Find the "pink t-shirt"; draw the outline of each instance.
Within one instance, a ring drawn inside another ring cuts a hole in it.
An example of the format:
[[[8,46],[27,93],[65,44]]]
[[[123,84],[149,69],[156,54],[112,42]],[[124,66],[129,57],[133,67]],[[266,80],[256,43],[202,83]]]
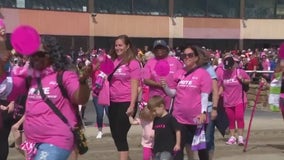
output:
[[[114,102],[130,102],[131,100],[131,79],[141,80],[141,68],[139,62],[136,60],[131,60],[129,64],[124,64],[119,67],[115,72],[110,82],[110,100]],[[121,60],[116,59],[114,62],[114,66],[116,67],[121,61]]]
[[[170,56],[164,59],[169,63],[170,69],[169,73],[167,76],[163,77],[160,76],[156,73],[155,68],[156,63],[157,65],[158,60],[154,58],[150,59],[146,64],[143,71],[143,78],[146,79],[150,79],[154,81],[159,83],[162,78],[165,79],[169,88],[174,88],[176,87],[176,83],[174,81],[173,76],[175,72],[183,67],[181,62],[175,58]],[[152,87],[150,85],[149,96],[150,97],[157,95],[163,96],[166,104],[166,108],[169,109],[171,100],[172,99],[168,96],[166,94],[162,88]]]
[[[24,127],[26,138],[31,142],[35,142],[48,143],[53,144],[64,149],[72,150],[74,142],[72,141],[74,140],[73,135],[68,125],[65,124],[52,110],[43,100],[37,88],[38,87],[36,79],[32,79],[30,88],[28,94],[26,105]],[[67,118],[70,125],[74,126],[77,121],[74,113],[74,109],[71,103],[65,98],[62,95],[56,80],[56,74],[57,73],[53,72],[41,77],[41,80],[44,92],[47,96],[56,106],[63,114]],[[69,71],[65,71],[63,75],[63,85],[66,89],[69,97],[73,97],[74,93],[79,87],[79,83],[78,76],[75,72]]]
[[[176,94],[174,103],[174,107],[173,114],[179,123],[183,124],[187,124],[196,125],[196,117],[201,114],[201,93],[211,93],[212,89],[212,81],[211,77],[208,72],[204,69],[203,68],[199,68],[187,76],[185,77],[186,72],[184,69],[177,71],[175,75],[174,76],[174,80],[178,83],[176,87]]]
[[[234,107],[244,102],[245,103],[247,103],[247,98],[246,93],[242,90],[242,86],[240,82],[238,81],[237,76],[239,76],[245,79],[250,79],[249,75],[243,70],[241,69],[226,70],[222,69],[218,69],[216,72],[218,79],[220,85],[223,86],[224,90],[223,91],[224,103],[224,107]],[[244,98],[243,96],[244,94]]]

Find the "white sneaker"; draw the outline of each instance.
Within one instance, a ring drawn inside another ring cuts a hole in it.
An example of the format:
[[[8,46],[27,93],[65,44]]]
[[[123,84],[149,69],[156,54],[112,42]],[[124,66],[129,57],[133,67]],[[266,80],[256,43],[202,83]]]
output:
[[[226,143],[227,145],[231,145],[236,144],[236,138],[233,136],[232,135]]]
[[[244,144],[244,140],[243,136],[239,136],[238,139],[238,145],[243,146]]]
[[[103,132],[101,131],[99,131],[96,137],[96,139],[101,139],[103,135]]]

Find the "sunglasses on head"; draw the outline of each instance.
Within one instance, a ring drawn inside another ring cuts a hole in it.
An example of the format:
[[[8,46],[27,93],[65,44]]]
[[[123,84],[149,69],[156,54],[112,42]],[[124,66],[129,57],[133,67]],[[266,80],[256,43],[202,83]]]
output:
[[[46,56],[47,52],[43,51],[39,51],[37,52],[30,57],[35,57],[44,58]]]
[[[193,53],[184,53],[182,54],[181,55],[181,59],[190,58],[192,58],[196,55]]]

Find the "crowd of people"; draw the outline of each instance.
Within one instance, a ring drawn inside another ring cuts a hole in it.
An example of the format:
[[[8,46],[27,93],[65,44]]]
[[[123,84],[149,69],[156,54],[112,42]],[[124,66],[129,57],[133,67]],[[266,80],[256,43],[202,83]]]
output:
[[[98,131],[96,138],[103,139],[103,117],[105,112],[108,118],[112,137],[120,160],[129,160],[129,148],[127,138],[131,125],[140,124],[142,128],[141,143],[143,147],[143,160],[184,160],[184,149],[191,160],[194,151],[198,151],[199,160],[214,160],[214,142],[215,120],[218,115],[218,107],[223,107],[229,122],[230,137],[225,144],[230,145],[244,145],[245,138],[243,134],[245,126],[244,118],[247,102],[246,92],[243,87],[260,77],[264,82],[269,81],[273,78],[273,74],[267,74],[260,75],[255,72],[248,74],[244,70],[253,70],[274,71],[279,66],[282,72],[284,65],[283,56],[278,56],[279,51],[275,49],[251,50],[235,51],[215,51],[194,45],[187,45],[183,48],[170,49],[164,40],[154,40],[152,50],[135,49],[134,45],[128,35],[121,35],[116,37],[110,50],[94,49],[85,53],[81,48],[76,57],[64,52],[55,38],[51,36],[41,36],[32,34],[39,37],[40,43],[36,50],[27,53],[15,46],[13,52],[6,50],[5,45],[1,45],[0,78],[0,97],[1,101],[0,116],[0,159],[6,160],[9,152],[8,138],[11,128],[15,139],[15,147],[28,159],[38,160],[42,159],[53,160],[77,159],[78,154],[75,146],[74,136],[70,130],[80,121],[76,116],[79,107],[81,115],[85,119],[84,110],[91,94],[96,113],[96,120]],[[64,122],[50,106],[49,99],[69,122]],[[67,93],[67,99],[59,86],[58,73],[63,73],[61,82]],[[200,145],[201,141],[196,142],[197,133],[204,133],[202,140],[206,140],[206,145]],[[1,43],[5,43],[5,31],[0,37]],[[35,30],[30,26],[29,31]]]

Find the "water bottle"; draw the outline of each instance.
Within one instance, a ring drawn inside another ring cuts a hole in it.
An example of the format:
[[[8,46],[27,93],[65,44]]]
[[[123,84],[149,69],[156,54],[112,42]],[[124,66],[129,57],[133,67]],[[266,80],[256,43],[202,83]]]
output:
[[[97,75],[96,79],[95,84],[96,87],[94,88],[96,88],[95,91],[97,93],[97,95],[102,88],[105,80],[105,79],[107,75],[105,73],[101,72]]]

